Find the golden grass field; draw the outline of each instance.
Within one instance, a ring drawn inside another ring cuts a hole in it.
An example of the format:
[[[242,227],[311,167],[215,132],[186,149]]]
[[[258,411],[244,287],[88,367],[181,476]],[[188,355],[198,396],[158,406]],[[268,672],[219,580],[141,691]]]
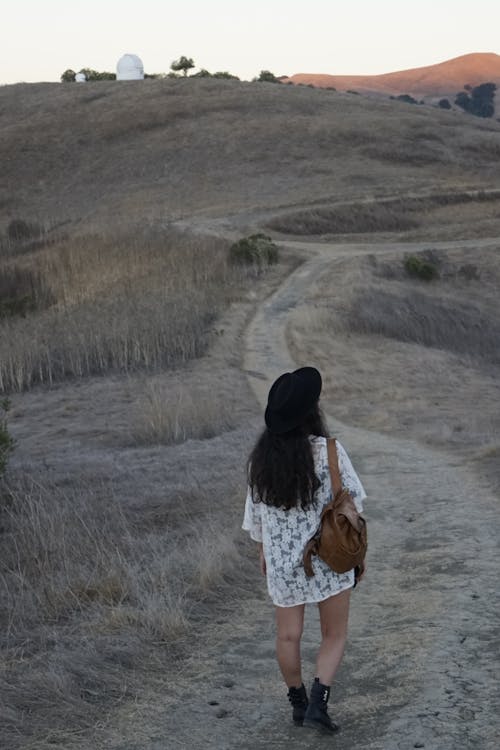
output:
[[[500,311],[498,245],[483,246],[480,239],[496,237],[500,229],[500,123],[442,110],[300,87],[227,81],[170,79],[162,81],[16,85],[0,89],[0,149],[3,177],[0,190],[0,391],[10,399],[9,428],[16,441],[1,491],[0,590],[2,724],[0,741],[8,750],[106,747],[129,750],[117,727],[155,692],[170,698],[190,662],[193,637],[216,645],[219,627],[255,593],[258,573],[249,562],[253,551],[240,532],[246,456],[261,422],[260,410],[244,369],[245,333],[254,313],[305,256],[300,243],[382,244],[386,249],[334,261],[287,320],[287,341],[297,363],[313,361],[332,371],[324,395],[342,422],[449,452],[498,483],[498,427]],[[230,265],[229,242],[253,231],[268,231],[280,245],[280,263],[263,273]],[[401,254],[390,244],[419,241],[440,272],[430,284],[407,277]],[[452,241],[477,238],[477,249],[455,249]],[[439,240],[449,242],[447,250],[432,248]]]

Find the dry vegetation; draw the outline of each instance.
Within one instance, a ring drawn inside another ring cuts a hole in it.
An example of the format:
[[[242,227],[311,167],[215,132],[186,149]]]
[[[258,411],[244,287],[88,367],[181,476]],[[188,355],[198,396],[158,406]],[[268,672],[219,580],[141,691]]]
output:
[[[105,715],[119,704],[136,697],[146,676],[158,683],[159,689],[168,690],[165,665],[172,669],[186,646],[191,628],[200,626],[214,610],[222,612],[224,599],[236,585],[244,590],[248,574],[242,564],[242,549],[233,512],[237,487],[228,483],[214,508],[209,490],[197,489],[172,498],[153,516],[147,509],[147,497],[141,509],[125,511],[110,484],[87,486],[77,482],[70,490],[30,480],[13,484],[2,512],[2,559],[0,579],[2,650],[0,685],[2,696],[1,745],[9,749],[33,747],[80,746],[80,735],[95,742],[105,736]]]
[[[420,232],[430,216],[453,234],[480,219],[489,232],[500,226],[497,193],[469,196],[468,190],[498,185],[500,126],[427,107],[416,108],[312,89],[210,80],[166,80],[123,83],[17,86],[0,88],[2,184],[0,191],[0,390],[12,392],[11,428],[18,442],[2,492],[0,586],[2,728],[0,742],[8,748],[91,747],[106,738],[106,722],[118,705],[137,700],[145,683],[167,694],[194,632],[232,607],[236,585],[242,597],[254,580],[243,563],[248,552],[238,533],[244,479],[242,465],[257,423],[247,426],[256,409],[240,361],[241,333],[257,302],[287,270],[278,266],[266,280],[227,264],[228,242],[172,229],[169,220],[182,218],[187,227],[238,213],[229,233],[233,241],[247,222],[261,232],[264,215],[276,230],[299,233]],[[490,437],[500,425],[488,406],[498,402],[498,265],[487,253],[468,258],[453,253],[438,257],[440,281],[431,287],[407,278],[401,261],[391,258],[337,264],[295,315],[289,334],[299,358],[335,366],[326,390],[344,420],[387,431],[411,431],[441,445],[451,437],[462,448],[466,429],[473,433],[489,462],[499,454]],[[431,392],[442,412],[441,433],[427,397]],[[478,405],[470,422],[470,400]]]
[[[476,236],[484,231],[490,231],[489,226],[478,230],[478,219],[485,218],[481,211],[491,218],[500,219],[500,190],[487,191],[440,193],[433,195],[347,203],[326,207],[320,206],[303,210],[289,212],[274,218],[267,224],[269,228],[281,233],[301,236],[314,235],[361,235],[370,233],[391,232],[403,233],[420,228],[435,230],[436,226],[443,222],[443,213],[448,212],[446,225],[449,232],[450,224],[457,232],[457,225],[465,224],[463,213],[465,207],[472,207],[475,212],[467,216],[468,227],[466,233]]]
[[[208,344],[207,330],[217,315],[229,302],[242,273],[230,268],[227,259],[227,246],[223,241],[192,239],[158,229],[137,230],[64,239],[43,250],[11,257],[0,273],[7,299],[28,301],[23,314],[5,315],[0,321],[0,391],[22,390],[38,383],[49,384],[71,376],[85,376],[113,371],[125,372],[140,367],[154,368],[177,365],[201,354]],[[20,288],[19,278],[26,279],[26,289]]]
[[[146,388],[143,396],[140,422],[133,431],[133,438],[139,444],[162,444],[179,443],[191,438],[200,439],[211,438],[236,426],[235,412],[230,403],[222,398],[215,400],[211,385],[201,383],[190,389],[182,386],[173,390],[162,383],[150,382]]]
[[[401,103],[308,88],[232,81],[190,79],[135,82],[94,82],[81,87],[52,84],[7,86],[0,89],[0,154],[3,175],[0,197],[0,229],[14,218],[51,226],[61,222],[88,223],[116,222],[116,216],[164,216],[170,219],[196,215],[225,215],[249,208],[275,210],[287,205],[302,207],[342,196],[345,201],[423,191],[456,191],[496,187],[500,174],[498,157],[500,124],[428,106],[404,108]]]
[[[146,679],[164,693],[171,689],[171,675],[188,649],[191,633],[226,608],[235,585],[243,592],[253,572],[242,565],[247,549],[239,534],[243,471],[242,456],[249,449],[243,432],[226,432],[239,426],[253,406],[238,368],[237,338],[247,314],[242,299],[252,287],[249,309],[253,308],[258,285],[274,284],[284,270],[273,266],[274,281],[245,267],[227,264],[227,242],[152,230],[62,240],[33,252],[11,254],[4,278],[15,269],[51,287],[49,305],[41,304],[37,295],[25,316],[10,313],[0,321],[4,350],[4,386],[30,389],[13,395],[10,427],[18,442],[1,492],[0,627],[2,631],[0,673],[3,715],[0,742],[8,748],[88,747],[106,738],[106,716],[121,704],[138,699]],[[39,360],[42,342],[60,369],[44,370]],[[227,312],[237,295],[243,311],[238,314]],[[179,454],[161,445],[182,442]],[[17,381],[5,383],[5,371],[16,373]]]
[[[410,434],[425,443],[460,451],[466,460],[497,454],[500,423],[492,404],[499,400],[500,325],[498,248],[481,249],[474,252],[460,250],[436,251],[431,248],[420,254],[436,267],[439,276],[434,281],[426,282],[409,276],[405,269],[403,255],[388,251],[381,255],[335,263],[304,303],[294,314],[288,330],[293,350],[323,365],[330,374],[325,392],[339,418],[348,423],[403,436]],[[496,469],[491,475],[498,481]]]

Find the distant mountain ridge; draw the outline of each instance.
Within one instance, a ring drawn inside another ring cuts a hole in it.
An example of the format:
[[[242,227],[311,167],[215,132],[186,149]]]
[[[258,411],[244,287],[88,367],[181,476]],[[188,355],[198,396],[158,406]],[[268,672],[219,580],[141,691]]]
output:
[[[493,53],[471,53],[433,65],[378,75],[354,75],[354,76],[300,73],[281,79],[286,83],[303,84],[326,88],[333,87],[341,91],[353,90],[363,93],[377,93],[390,95],[407,94],[419,97],[451,96],[463,89],[465,85],[475,86],[485,82],[494,82],[500,87],[500,55]]]

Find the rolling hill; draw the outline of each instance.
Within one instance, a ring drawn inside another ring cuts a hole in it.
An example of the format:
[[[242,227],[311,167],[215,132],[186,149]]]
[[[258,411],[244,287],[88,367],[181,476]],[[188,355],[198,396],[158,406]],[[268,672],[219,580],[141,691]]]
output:
[[[421,191],[497,187],[500,183],[500,123],[456,112],[325,90],[273,84],[186,78],[178,79],[73,84],[22,84],[0,88],[0,159],[3,167],[0,194],[0,234],[13,218],[56,224],[91,225],[101,221],[123,223],[161,217],[163,222],[193,216],[224,216],[250,210],[273,212],[288,206],[297,207],[328,201],[390,196]]]
[[[311,84],[317,87],[334,87],[340,90],[355,90],[361,92],[373,92],[394,95],[405,93],[418,97],[434,97],[454,95],[466,85],[474,86],[484,82],[493,82],[500,86],[500,55],[492,53],[471,53],[438,64],[379,75],[357,75],[353,76],[299,73],[284,79],[295,84]]]

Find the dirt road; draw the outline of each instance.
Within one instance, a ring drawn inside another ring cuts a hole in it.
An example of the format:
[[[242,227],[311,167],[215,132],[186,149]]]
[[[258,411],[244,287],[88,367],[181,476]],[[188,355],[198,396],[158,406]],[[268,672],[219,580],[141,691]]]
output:
[[[235,617],[215,624],[216,636],[206,640],[202,628],[190,659],[174,679],[177,695],[162,697],[165,722],[159,730],[156,713],[148,750],[171,748],[206,748],[217,750],[272,748],[278,750],[334,746],[339,750],[405,750],[410,748],[495,750],[499,747],[498,628],[498,501],[486,486],[481,486],[466,473],[456,457],[428,450],[411,440],[394,439],[329,420],[331,429],[345,443],[366,486],[370,541],[367,579],[353,594],[348,649],[340,672],[332,690],[332,715],[341,725],[341,732],[333,738],[323,738],[291,724],[290,712],[274,655],[273,609],[267,598],[263,580],[255,576],[255,590],[235,598]],[[333,259],[354,253],[383,252],[388,246],[291,244],[310,256],[262,306],[248,328],[244,366],[260,403],[264,404],[269,384],[278,374],[295,366],[286,347],[285,328],[288,315],[308,288]],[[311,680],[319,628],[314,607],[308,608],[303,646],[304,678]],[[144,744],[129,741],[120,746],[124,750],[142,750]],[[255,432],[260,428],[260,420],[249,427]],[[325,406],[334,415],[334,403]]]
[[[494,705],[498,703],[498,646],[497,569],[498,502],[486,486],[480,487],[459,467],[456,458],[431,452],[412,441],[395,440],[330,420],[331,429],[348,447],[370,494],[365,508],[370,521],[369,576],[353,597],[350,644],[338,684],[334,689],[335,713],[344,729],[335,742],[337,748],[407,748],[423,746],[436,749],[472,747],[491,749],[499,747],[500,727]],[[334,259],[351,254],[387,252],[387,245],[322,246],[293,243],[293,247],[313,253],[311,259],[298,269],[258,312],[249,329],[245,365],[258,398],[263,405],[270,380],[293,365],[285,343],[286,314],[301,301],[308,287]],[[306,651],[313,651],[318,628],[307,642]],[[407,245],[390,245],[390,252],[409,250]],[[309,740],[301,735],[296,741],[307,748]],[[333,414],[335,404],[327,404]]]

